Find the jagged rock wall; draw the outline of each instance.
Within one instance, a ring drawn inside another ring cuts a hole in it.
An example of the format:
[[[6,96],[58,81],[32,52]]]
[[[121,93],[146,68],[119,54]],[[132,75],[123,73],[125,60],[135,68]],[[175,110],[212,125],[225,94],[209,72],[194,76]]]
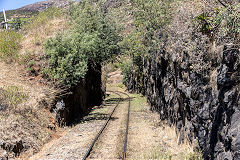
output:
[[[102,87],[102,76],[101,65],[96,63],[93,67],[93,65],[89,65],[88,70],[85,76],[85,78],[80,81],[79,84],[71,88],[69,92],[72,93],[63,97],[56,105],[53,109],[56,113],[56,118],[57,124],[61,126],[64,125],[69,125],[78,121],[85,115],[88,114],[94,105],[100,105],[104,97],[104,90]]]
[[[152,58],[144,61],[144,69],[143,78],[145,94],[153,109],[158,111],[162,120],[167,120],[170,125],[175,125],[180,133],[180,142],[186,137],[191,141],[196,141],[203,154],[204,159],[240,159],[240,103],[239,94],[240,58],[239,51],[236,46],[225,46],[222,53],[220,63],[214,67],[210,66],[209,70],[205,70],[206,74],[200,74],[195,71],[192,66],[189,55],[186,53],[177,59],[173,57],[177,56],[166,52],[161,52],[153,54]],[[133,72],[127,86],[129,91],[136,91],[137,85],[136,77],[135,77]],[[207,59],[205,65],[209,65]]]

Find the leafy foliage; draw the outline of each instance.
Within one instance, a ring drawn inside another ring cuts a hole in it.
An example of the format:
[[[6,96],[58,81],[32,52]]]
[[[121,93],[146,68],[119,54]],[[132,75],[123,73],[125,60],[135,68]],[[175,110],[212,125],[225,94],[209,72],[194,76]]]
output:
[[[123,41],[122,45],[124,49],[124,52],[130,56],[132,60],[132,66],[131,68],[132,72],[128,72],[129,70],[129,64],[127,63],[123,70],[124,79],[127,80],[129,76],[129,73],[135,72],[135,77],[137,77],[139,82],[139,88],[141,91],[141,86],[143,86],[141,77],[143,72],[143,59],[151,57],[151,54],[158,51],[160,47],[161,43],[160,36],[161,36],[161,32],[166,24],[167,24],[171,21],[170,17],[170,13],[168,13],[171,1],[166,2],[164,1],[152,0],[146,1],[148,0],[132,0],[131,2],[134,8],[133,16],[134,20],[134,24],[135,28],[131,34],[126,37]]]
[[[240,30],[240,17],[239,10],[240,6],[238,5],[232,5],[234,6],[229,5],[231,6],[220,8],[222,9],[217,8],[213,11],[207,13],[203,13],[196,17],[195,18],[197,25],[200,29],[200,31],[204,34],[206,34],[212,38],[213,38],[218,41],[217,42],[221,43],[222,42],[226,43],[229,39],[231,42],[235,42],[239,41],[240,37],[239,38]]]
[[[46,53],[49,60],[49,68],[45,68],[48,70],[48,75],[59,82],[64,84],[70,86],[74,85],[78,83],[80,79],[84,78],[85,74],[89,67],[94,67],[94,64],[99,64],[110,59],[119,53],[119,48],[118,43],[120,39],[115,24],[111,23],[104,15],[97,3],[86,1],[81,1],[77,6],[73,6],[70,11],[72,18],[74,23],[72,28],[66,32],[59,34],[54,38],[47,41],[45,45]]]
[[[130,75],[132,70],[131,70],[133,66],[133,64],[131,60],[127,60],[129,61],[126,61],[122,64],[125,64],[121,67],[123,76],[123,84],[126,85],[128,84],[129,80],[129,75]]]
[[[134,58],[133,63],[135,61],[139,61],[138,55],[139,56],[149,56],[152,51],[158,49],[160,43],[159,38],[159,34],[165,25],[169,23],[170,21],[170,14],[166,12],[170,6],[168,5],[171,3],[155,0],[149,0],[151,1],[143,0],[132,0],[132,4],[135,8],[135,11],[133,15],[134,17],[135,30],[126,38],[125,43],[127,47],[127,53],[129,53]]]
[[[78,53],[82,51],[77,49],[78,48],[74,42],[71,38],[73,37],[69,36],[66,36],[58,34],[56,38],[53,38],[47,41],[45,46],[47,55],[49,60],[49,66],[47,74],[50,74],[51,78],[52,78],[59,81],[60,83],[64,83],[69,85],[77,83],[81,77],[84,77],[85,73],[87,70],[87,62],[86,64],[87,59],[85,55]]]
[[[212,30],[212,18],[205,13],[203,13],[201,14],[196,17],[195,18],[196,21],[201,24],[200,29],[202,33],[207,34],[211,34]]]
[[[217,35],[218,33],[219,38],[223,39],[224,38],[229,39],[233,38],[235,41],[239,41],[240,39],[239,35],[240,33],[240,15],[239,11],[240,5],[235,5],[227,8],[223,8],[218,14],[217,13],[214,19],[214,25],[217,26],[218,26],[218,30]]]

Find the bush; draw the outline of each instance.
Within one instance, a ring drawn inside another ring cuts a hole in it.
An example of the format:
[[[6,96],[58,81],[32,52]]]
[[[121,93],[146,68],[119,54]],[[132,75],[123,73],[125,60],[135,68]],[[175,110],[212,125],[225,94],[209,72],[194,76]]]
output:
[[[132,59],[134,65],[139,66],[139,67],[142,66],[142,57],[147,54],[147,48],[144,44],[142,40],[142,33],[140,32],[135,31],[132,33],[124,39],[122,43],[124,50],[125,54],[129,55]]]
[[[218,41],[223,41],[221,40],[225,39],[229,40],[233,42],[239,43],[240,37],[240,13],[239,11],[240,5],[236,5],[225,8],[224,8],[218,12],[214,18],[214,24],[217,28],[217,30],[216,32],[218,39],[219,37]]]
[[[134,74],[135,79],[139,82],[138,84],[138,88],[141,93],[143,90],[143,60],[151,57],[151,54],[158,52],[161,44],[162,44],[160,37],[162,33],[163,28],[170,22],[170,18],[171,14],[169,11],[171,1],[151,0],[132,0],[132,4],[134,8],[133,10],[134,26],[134,30],[128,36],[124,38],[122,45],[124,53],[131,57],[132,63],[131,71],[129,73],[129,64],[127,64],[123,70],[125,79],[123,83],[127,84],[127,77],[134,76],[132,75],[126,75],[129,74]]]
[[[199,16],[195,17],[195,22],[196,27],[198,27],[203,34],[207,34],[212,40],[216,40],[219,44],[234,42],[237,44],[239,42],[240,38],[240,16],[239,11],[240,5],[235,5],[231,6],[219,8],[215,8],[215,10],[200,14]]]
[[[87,70],[87,58],[85,55],[78,53],[82,51],[77,49],[74,42],[71,38],[73,37],[59,34],[54,38],[51,39],[47,41],[45,45],[46,51],[47,56],[48,56],[49,65],[50,69],[46,68],[45,71],[48,71],[44,74],[48,74],[53,79],[58,81],[58,83],[62,83],[68,85],[72,85],[77,84],[80,79],[83,78]]]
[[[0,31],[0,58],[6,61],[15,61],[18,57],[18,50],[20,49],[20,45],[21,35],[19,33],[9,30],[3,30],[5,31]]]
[[[123,78],[123,84],[126,85],[129,83],[129,77],[131,76],[128,76],[132,73],[133,65],[133,64],[131,60],[127,60],[129,61],[125,61],[125,64],[124,62],[122,67],[121,67]]]
[[[111,59],[113,57],[119,53],[119,48],[118,43],[120,39],[118,32],[114,24],[109,21],[101,10],[97,4],[93,4],[88,1],[81,1],[78,5],[71,8],[71,12],[72,18],[74,23],[72,28],[66,32],[59,34],[54,38],[49,39],[45,44],[45,49],[49,64],[49,67],[45,69],[45,73],[58,82],[68,86],[76,85],[85,75],[87,71],[89,66],[94,67],[95,64],[100,64]]]
[[[123,46],[125,49],[125,53],[126,53],[131,56],[133,60],[133,64],[138,66],[142,66],[141,62],[143,57],[149,57],[154,51],[158,50],[161,43],[159,39],[159,33],[164,27],[164,26],[170,22],[170,16],[171,16],[169,12],[170,3],[171,1],[167,2],[155,0],[132,0],[132,4],[134,8],[133,16],[134,18],[134,24],[135,28],[130,35],[125,38],[123,42]]]

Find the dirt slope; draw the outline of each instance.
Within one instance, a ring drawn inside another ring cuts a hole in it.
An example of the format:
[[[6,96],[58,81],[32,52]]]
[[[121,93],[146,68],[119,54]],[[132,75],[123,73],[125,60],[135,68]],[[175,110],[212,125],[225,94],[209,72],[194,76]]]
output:
[[[32,80],[31,78],[26,76],[26,72],[23,67],[18,65],[12,64],[7,64],[3,62],[0,62],[0,87],[13,86],[17,86],[23,89],[25,93],[29,94],[30,98],[34,101],[26,101],[30,104],[32,105],[37,102],[36,101],[37,99],[41,99],[42,96],[44,96],[44,90],[48,89],[48,87],[36,82],[33,78]]]
[[[24,69],[20,66],[7,64],[0,62],[0,88],[1,92],[0,99],[3,98],[0,102],[0,106],[1,105],[5,107],[0,109],[0,153],[1,151],[0,158],[5,157],[12,158],[22,152],[28,150],[29,155],[34,152],[44,143],[51,137],[52,131],[47,127],[54,126],[54,121],[52,115],[45,107],[48,107],[47,104],[43,105],[42,102],[47,101],[50,97],[51,88],[50,88],[39,83],[33,79],[28,77],[24,75]],[[2,102],[6,100],[10,102],[6,104]]]

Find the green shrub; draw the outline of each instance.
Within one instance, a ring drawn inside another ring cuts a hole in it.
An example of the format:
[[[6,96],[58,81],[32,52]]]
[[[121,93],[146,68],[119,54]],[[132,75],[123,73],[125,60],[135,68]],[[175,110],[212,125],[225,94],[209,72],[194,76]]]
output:
[[[0,58],[6,61],[15,61],[18,57],[18,50],[20,49],[20,45],[21,35],[19,33],[9,30],[3,30],[5,31],[0,31]]]
[[[150,58],[152,53],[158,52],[160,47],[162,43],[158,33],[162,33],[163,28],[171,21],[170,15],[171,17],[170,8],[171,1],[153,0],[132,0],[132,6],[134,7],[133,11],[134,25],[134,29],[129,35],[125,37],[122,43],[123,50],[125,54],[129,55],[131,57],[132,63],[131,71],[129,73],[129,64],[126,64],[123,70],[125,79],[123,83],[127,84],[127,77],[131,76],[126,74],[134,74],[135,80],[138,82],[136,87],[137,87],[139,92],[144,92],[143,83],[143,59]]]
[[[34,60],[30,60],[28,63],[28,66],[27,71],[31,73],[34,72],[33,66],[35,65],[35,61]]]
[[[142,40],[142,33],[140,32],[135,31],[133,32],[123,40],[122,44],[124,49],[124,53],[131,57],[134,65],[139,66],[139,67],[142,66],[142,57],[147,54],[147,48],[144,44]]]
[[[67,85],[72,85],[77,84],[80,79],[84,76],[87,70],[87,57],[84,55],[79,53],[80,51],[75,45],[74,41],[71,40],[72,36],[60,35],[60,34],[55,37],[47,41],[45,45],[46,51],[46,53],[48,57],[49,65],[49,69],[47,68],[43,71],[48,75],[55,80],[56,80],[60,83],[63,83]]]
[[[54,38],[49,39],[45,44],[45,49],[49,64],[49,68],[45,69],[44,73],[48,75],[59,83],[69,86],[77,84],[85,75],[87,71],[89,66],[94,66],[94,64],[100,64],[111,59],[113,57],[119,53],[119,48],[118,43],[120,39],[118,32],[114,24],[109,21],[101,10],[97,4],[93,4],[87,1],[81,1],[78,5],[71,8],[71,12],[72,18],[74,23],[71,29],[63,33],[59,34]]]
[[[219,43],[227,43],[229,39],[230,41],[228,42],[233,42],[238,43],[239,39],[240,41],[240,35],[239,37],[240,31],[240,15],[239,11],[240,5],[235,5],[231,6],[231,4],[229,7],[225,7],[221,8],[222,9],[217,8],[213,11],[208,11],[210,12],[203,13],[198,16],[194,18],[196,23],[195,24],[200,30],[203,34],[207,34],[212,40],[216,40]]]
[[[123,77],[123,84],[127,85],[129,81],[129,77],[132,72],[133,64],[131,60],[126,61],[124,62],[122,68],[121,66]]]
[[[217,29],[216,33],[219,39],[229,39],[229,38],[237,43],[239,43],[240,37],[240,13],[239,11],[240,5],[235,5],[227,8],[223,8],[214,18],[214,22],[213,22]]]
[[[32,52],[31,52],[27,50],[26,50],[24,54],[19,55],[18,60],[19,64],[26,65],[28,65],[29,61],[31,61],[33,59],[33,55]]]

